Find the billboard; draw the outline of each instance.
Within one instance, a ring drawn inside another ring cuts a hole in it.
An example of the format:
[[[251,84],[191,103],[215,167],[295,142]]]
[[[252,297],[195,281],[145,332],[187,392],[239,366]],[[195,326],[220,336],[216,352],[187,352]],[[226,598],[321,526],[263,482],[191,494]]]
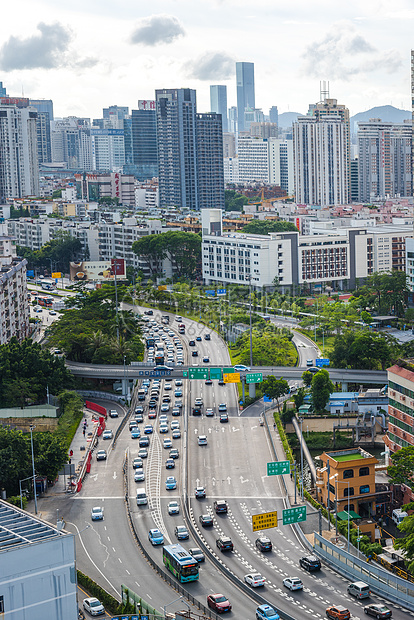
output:
[[[138,109],[141,110],[156,110],[156,101],[154,100],[138,100]]]
[[[125,263],[124,259],[112,259],[109,261],[97,261],[93,262],[89,261],[75,262],[70,262],[70,279],[73,281],[87,281],[91,280],[114,281],[115,277],[115,269],[117,280],[126,280]]]

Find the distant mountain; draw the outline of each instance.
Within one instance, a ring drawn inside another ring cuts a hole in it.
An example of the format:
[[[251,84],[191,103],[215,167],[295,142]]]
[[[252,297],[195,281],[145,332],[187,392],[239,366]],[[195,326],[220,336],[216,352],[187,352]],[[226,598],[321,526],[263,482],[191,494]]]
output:
[[[296,121],[298,116],[302,116],[303,114],[302,113],[290,112],[286,112],[278,115],[278,124],[279,128],[291,128],[294,121],[295,122]]]
[[[352,134],[357,132],[357,122],[366,122],[373,118],[378,118],[386,122],[402,123],[405,119],[411,120],[412,116],[411,111],[403,110],[390,105],[385,105],[372,108],[364,112],[361,112],[355,115],[350,118],[351,130]]]

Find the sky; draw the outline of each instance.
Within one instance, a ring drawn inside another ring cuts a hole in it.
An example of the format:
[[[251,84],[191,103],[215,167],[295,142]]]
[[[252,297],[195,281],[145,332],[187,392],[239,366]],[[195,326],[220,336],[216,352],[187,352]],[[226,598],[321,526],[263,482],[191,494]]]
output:
[[[102,107],[118,105],[136,109],[138,99],[153,99],[155,89],[189,87],[197,90],[197,108],[199,112],[210,112],[209,85],[227,84],[228,106],[236,105],[235,62],[240,61],[254,62],[255,67],[256,106],[267,114],[270,106],[277,105],[279,112],[307,112],[309,104],[320,100],[320,81],[329,81],[329,95],[348,107],[352,115],[375,106],[388,104],[410,110],[410,51],[414,44],[414,4],[412,0],[350,0],[340,3],[327,0],[170,0],[17,0],[3,9],[0,27],[0,79],[10,96],[53,99],[55,117],[72,115],[94,118],[102,117]]]

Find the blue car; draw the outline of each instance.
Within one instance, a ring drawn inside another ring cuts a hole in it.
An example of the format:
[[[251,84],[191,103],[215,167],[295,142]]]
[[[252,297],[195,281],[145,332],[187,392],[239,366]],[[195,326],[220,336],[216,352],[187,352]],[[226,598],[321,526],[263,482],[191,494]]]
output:
[[[153,546],[159,545],[163,545],[164,541],[164,539],[163,535],[160,531],[159,529],[150,529],[149,532],[148,536],[149,540]]]
[[[140,432],[138,428],[134,428],[131,432],[131,438],[134,439],[139,439],[140,437]]]
[[[180,397],[180,399],[183,395],[183,393],[181,389],[176,389],[174,393],[175,397]]]
[[[149,424],[144,427],[144,434],[152,434],[153,432],[153,426],[150,424]]]
[[[260,605],[256,610],[256,619],[259,620],[279,620],[280,618],[279,614],[278,614],[274,608],[267,604],[263,604],[265,605]]]
[[[177,487],[177,483],[175,477],[171,476],[168,476],[166,479],[166,489],[169,490],[175,490]]]

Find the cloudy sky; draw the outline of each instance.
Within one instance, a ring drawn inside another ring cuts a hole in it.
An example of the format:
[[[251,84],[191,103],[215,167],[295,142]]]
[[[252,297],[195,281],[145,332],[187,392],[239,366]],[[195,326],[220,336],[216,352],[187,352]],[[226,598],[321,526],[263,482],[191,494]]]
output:
[[[280,112],[292,111],[306,113],[309,104],[319,100],[319,86],[321,79],[330,81],[330,95],[349,107],[352,114],[380,105],[391,104],[400,108],[410,109],[410,51],[414,44],[414,4],[412,0],[349,0],[339,4],[330,0],[170,0],[17,0],[2,12],[0,27],[0,79],[10,95],[53,99],[55,116],[77,115],[100,118],[103,107],[114,104],[136,107],[138,99],[152,99],[156,88],[190,87],[197,90],[198,111],[209,111],[209,84],[227,84],[229,106],[236,104],[235,61],[255,62],[256,105],[267,113],[270,106],[277,105]]]

